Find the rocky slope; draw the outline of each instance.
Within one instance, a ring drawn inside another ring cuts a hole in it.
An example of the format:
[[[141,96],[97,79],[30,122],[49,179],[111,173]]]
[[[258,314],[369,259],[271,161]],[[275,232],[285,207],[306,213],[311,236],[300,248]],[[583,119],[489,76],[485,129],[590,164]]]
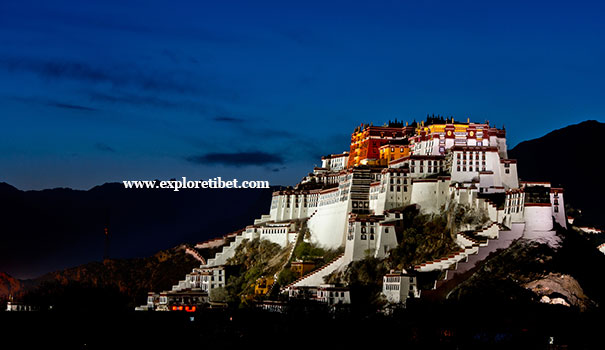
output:
[[[20,292],[22,288],[22,284],[19,280],[12,277],[6,273],[0,272],[0,299],[4,298],[12,294],[16,294]]]
[[[448,299],[469,303],[512,304],[541,303],[558,304],[575,308],[582,311],[595,308],[603,303],[603,288],[599,274],[593,267],[605,265],[605,256],[598,251],[589,240],[574,230],[561,230],[557,232],[561,244],[553,245],[543,240],[521,238],[507,249],[499,252],[492,256],[471,275],[466,281],[455,287],[449,295]]]

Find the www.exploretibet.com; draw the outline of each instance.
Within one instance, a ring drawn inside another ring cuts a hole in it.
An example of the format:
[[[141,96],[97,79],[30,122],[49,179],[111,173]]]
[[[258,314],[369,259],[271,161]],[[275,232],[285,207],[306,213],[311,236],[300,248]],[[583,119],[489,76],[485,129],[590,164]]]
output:
[[[234,179],[225,181],[221,177],[217,177],[206,180],[189,180],[185,177],[182,177],[182,180],[127,180],[123,181],[125,188],[136,189],[173,189],[174,191],[178,191],[182,189],[207,188],[213,189],[214,188],[269,188],[269,181],[258,180],[250,181],[239,181],[238,179]]]

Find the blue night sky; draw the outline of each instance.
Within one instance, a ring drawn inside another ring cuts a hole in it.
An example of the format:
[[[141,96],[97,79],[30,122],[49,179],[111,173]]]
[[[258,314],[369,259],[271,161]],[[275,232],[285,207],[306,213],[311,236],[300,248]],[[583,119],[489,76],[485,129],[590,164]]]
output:
[[[432,1],[344,2],[179,1],[23,1],[0,1],[0,180],[22,189],[65,187],[85,189],[106,182],[134,179],[209,178],[269,179],[272,184],[293,185],[318,162],[320,155],[348,150],[350,132],[361,122],[381,124],[390,119],[419,120],[432,113],[506,125],[510,147],[523,140],[539,137],[554,129],[589,119],[605,121],[605,35],[604,6],[595,2],[550,2]]]

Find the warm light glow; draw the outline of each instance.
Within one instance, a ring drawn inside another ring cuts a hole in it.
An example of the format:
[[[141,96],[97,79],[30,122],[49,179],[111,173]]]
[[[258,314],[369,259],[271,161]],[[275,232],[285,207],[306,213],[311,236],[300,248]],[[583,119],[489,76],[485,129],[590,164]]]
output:
[[[192,307],[187,306],[186,308],[186,312],[195,312],[196,310],[196,306],[190,306]]]

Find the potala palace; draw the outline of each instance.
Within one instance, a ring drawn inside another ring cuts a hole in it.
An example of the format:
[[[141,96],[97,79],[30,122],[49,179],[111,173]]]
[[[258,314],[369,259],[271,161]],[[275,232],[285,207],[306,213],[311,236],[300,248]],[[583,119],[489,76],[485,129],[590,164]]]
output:
[[[506,247],[519,237],[552,237],[555,223],[567,227],[562,188],[553,188],[549,183],[518,181],[516,160],[507,158],[506,132],[488,123],[461,122],[451,119],[436,118],[420,123],[391,122],[382,126],[362,124],[352,132],[349,151],[322,157],[321,167],[316,167],[293,188],[274,192],[267,213],[245,228],[229,236],[198,244],[199,248],[213,246],[223,249],[212,258],[207,260],[200,258],[202,264],[171,290],[158,294],[150,293],[148,307],[156,309],[166,309],[185,300],[203,300],[213,288],[223,287],[227,278],[223,267],[243,241],[257,238],[293,248],[299,239],[327,249],[340,249],[344,252],[327,264],[306,274],[282,288],[282,292],[294,297],[302,291],[312,290],[312,297],[330,303],[347,303],[350,299],[346,286],[325,285],[324,277],[343,269],[350,263],[367,257],[384,258],[398,245],[397,233],[402,208],[415,205],[425,214],[444,212],[451,205],[464,205],[484,214],[489,219],[479,228],[462,228],[456,236],[457,252],[398,271],[392,271],[384,276],[383,293],[387,300],[395,303],[422,296],[414,276],[422,272],[443,271],[443,278],[435,282],[434,289],[453,279],[456,275],[468,270],[496,249]]]

